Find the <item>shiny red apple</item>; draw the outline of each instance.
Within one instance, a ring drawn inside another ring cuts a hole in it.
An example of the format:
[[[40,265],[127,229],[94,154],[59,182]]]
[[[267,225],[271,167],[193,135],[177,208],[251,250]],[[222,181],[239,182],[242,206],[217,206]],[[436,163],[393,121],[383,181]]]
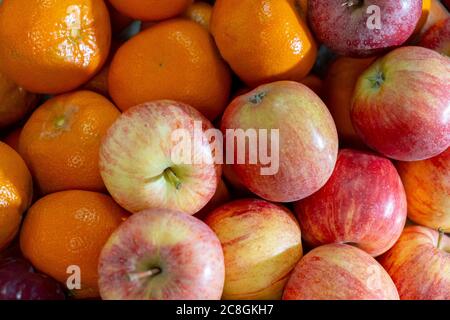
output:
[[[308,15],[311,26],[319,40],[338,54],[347,56],[360,57],[374,55],[394,47],[399,46],[406,42],[413,33],[422,13],[422,0],[308,0]]]
[[[297,203],[295,207],[301,226],[303,237],[310,245],[317,246],[332,243],[351,243],[373,256],[377,256],[385,252],[393,246],[400,236],[405,224],[407,214],[405,193],[402,183],[394,165],[388,159],[369,153],[345,149],[339,153],[335,169],[331,177],[324,187],[313,195]]]
[[[366,144],[388,157],[403,161],[415,161],[431,158],[445,151],[450,145],[450,59],[432,50],[421,47],[403,47],[393,51],[376,61],[360,76],[355,88],[351,113],[353,123],[356,130]]]

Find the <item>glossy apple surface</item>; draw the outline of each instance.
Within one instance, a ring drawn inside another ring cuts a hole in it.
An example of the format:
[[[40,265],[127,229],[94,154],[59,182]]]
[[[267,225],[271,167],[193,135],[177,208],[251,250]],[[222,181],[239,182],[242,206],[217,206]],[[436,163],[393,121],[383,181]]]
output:
[[[316,248],[304,256],[296,266],[286,286],[283,296],[283,300],[398,300],[399,296],[396,288],[391,278],[377,261],[365,252],[357,248],[343,244],[331,244]]]
[[[99,285],[101,297],[105,300],[206,300],[221,299],[224,282],[224,260],[221,245],[215,234],[203,222],[196,218],[182,213],[155,209],[141,212],[132,216],[112,234],[101,253],[99,261]]]
[[[312,28],[318,40],[340,55],[358,57],[363,57],[377,54],[391,48],[402,45],[413,33],[422,14],[422,0],[309,0],[308,5],[308,17]],[[380,25],[374,25],[375,14],[379,16]],[[375,5],[379,12],[373,11]]]
[[[396,245],[379,259],[381,263],[390,275],[397,287],[402,300],[450,300],[450,237],[443,235],[439,242],[439,233],[429,228],[418,226],[414,226],[406,228]]]
[[[391,52],[375,62],[360,76],[355,89],[351,113],[352,118],[355,128],[362,138],[369,146],[388,157],[403,161],[416,161],[433,157],[445,151],[450,145],[450,59],[432,50],[420,47],[402,47]]]
[[[209,121],[193,108],[185,104],[166,100],[139,105],[124,112],[107,132],[100,149],[100,165],[101,175],[109,192],[120,205],[131,212],[138,212],[146,209],[155,208],[170,209],[190,214],[194,214],[204,207],[214,195],[221,176],[221,166],[214,163],[213,148],[204,130],[213,128]],[[194,151],[186,162],[178,162],[181,158],[173,157],[175,150],[181,150],[180,139],[174,139],[174,132],[180,129],[186,130],[188,143]],[[195,134],[196,123],[200,125],[200,134]],[[196,163],[195,159],[201,159]]]
[[[436,51],[446,56],[450,57],[450,17],[439,22],[430,28],[423,36],[419,44],[419,45]]]
[[[331,243],[351,243],[373,256],[377,256],[385,252],[393,246],[400,236],[405,224],[407,213],[405,192],[396,169],[389,159],[372,154],[348,149],[344,149],[339,154],[335,170],[326,185],[315,194],[297,203],[295,208],[302,230],[304,239],[313,246],[318,246]]]
[[[222,243],[225,259],[225,268],[226,272],[223,299],[281,299],[283,288],[287,281],[292,270],[302,255],[301,233],[300,228],[293,214],[285,208],[262,200],[252,199],[243,199],[226,204],[212,212],[205,221],[217,235]]]
[[[231,129],[234,134],[238,128],[245,131],[254,129],[261,136],[261,129],[266,129],[267,133],[262,136],[267,139],[267,150],[271,150],[271,155],[278,155],[278,165],[275,173],[265,174],[260,170],[271,166],[263,164],[259,156],[256,164],[250,164],[250,149],[257,153],[261,150],[259,140],[256,146],[247,144],[245,151],[245,163],[240,164],[236,159],[232,168],[240,180],[248,189],[264,199],[275,202],[290,202],[302,199],[312,194],[322,187],[330,176],[334,168],[338,149],[338,141],[336,128],[331,115],[322,100],[310,89],[304,85],[289,81],[281,81],[261,86],[254,90],[235,99],[227,108],[223,117],[221,127],[226,137],[230,139],[227,131]],[[271,136],[272,130],[278,130],[279,141],[272,141]],[[279,149],[278,153],[271,149],[272,143]],[[236,152],[243,150],[242,146],[233,150],[237,159]]]

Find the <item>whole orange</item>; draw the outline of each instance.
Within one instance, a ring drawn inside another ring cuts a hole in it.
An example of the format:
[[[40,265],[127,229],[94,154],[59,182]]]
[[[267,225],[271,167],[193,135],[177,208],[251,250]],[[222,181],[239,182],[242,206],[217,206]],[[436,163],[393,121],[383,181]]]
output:
[[[111,64],[109,76],[109,90],[113,99],[122,111],[139,104],[155,100],[168,99],[183,102],[196,108],[211,121],[222,113],[228,101],[231,83],[231,76],[228,68],[219,55],[210,34],[201,26],[195,22],[183,19],[174,19],[159,23],[133,37],[118,50]]]
[[[191,4],[193,0],[109,0],[112,5],[120,12],[125,15],[138,20],[149,21],[154,21],[166,19],[174,17],[185,11],[187,7]]]
[[[29,112],[35,107],[38,100],[38,95],[28,92],[21,87],[17,85],[3,74],[0,72],[0,129],[5,128],[21,120]]]
[[[97,267],[99,255],[103,246],[111,234],[127,217],[127,213],[113,201],[111,197],[99,193],[84,191],[65,191],[49,195],[39,200],[30,208],[23,225],[20,236],[20,246],[25,257],[39,270],[51,276],[63,284],[66,284],[69,277],[68,268],[74,266],[79,268],[81,288],[71,291],[76,298],[93,298],[99,296],[97,283],[98,279]]]
[[[108,55],[111,37],[111,29],[108,11],[103,0],[5,0],[0,7],[0,69],[17,84],[32,92],[45,93],[60,93],[72,90],[78,87],[88,80],[101,68]]]
[[[329,67],[324,86],[326,104],[330,111],[335,121],[338,132],[342,142],[348,146],[361,147],[365,145],[355,130],[352,123],[350,112],[353,94],[358,78],[371,64],[376,59],[372,58],[359,59],[347,57],[340,57]]]
[[[221,54],[238,76],[248,85],[254,87],[260,84],[280,80],[292,80],[299,81],[308,74],[315,62],[317,54],[317,46],[304,20],[300,15],[299,4],[294,0],[216,0],[211,20],[211,30]]]
[[[190,5],[187,9],[184,14],[184,18],[185,17],[202,25],[205,29],[209,30],[210,26],[210,21],[212,13],[212,6],[209,4],[205,2],[194,2],[194,3]]]
[[[13,239],[19,229],[23,213],[27,209],[31,202],[33,192],[31,175],[25,163],[17,152],[4,143],[0,142],[0,251],[8,245]]]
[[[64,190],[77,189],[95,191],[104,191],[104,185],[100,175],[98,164],[99,158],[99,151],[101,140],[112,123],[119,117],[120,113],[114,105],[101,95],[88,91],[79,91],[72,93],[61,95],[49,100],[37,109],[31,116],[23,128],[19,143],[19,150],[29,167],[41,192],[45,194]]]

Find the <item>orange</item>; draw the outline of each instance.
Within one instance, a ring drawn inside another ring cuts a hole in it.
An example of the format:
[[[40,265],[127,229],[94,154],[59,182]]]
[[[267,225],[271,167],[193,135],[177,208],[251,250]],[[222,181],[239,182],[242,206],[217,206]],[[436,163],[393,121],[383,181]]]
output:
[[[155,25],[133,37],[118,50],[111,64],[109,76],[109,87],[111,96],[122,111],[142,103],[163,99],[168,99],[183,102],[196,108],[208,118],[212,120],[222,113],[228,101],[231,83],[231,76],[228,68],[219,55],[210,34],[202,27],[193,21],[182,19],[172,19]]]
[[[210,21],[212,13],[212,7],[210,4],[203,2],[196,2],[192,4],[191,4],[185,12],[183,16],[187,18],[202,25],[205,29],[209,30],[210,25]]]
[[[108,55],[111,36],[111,29],[108,11],[103,0],[6,0],[0,8],[0,69],[17,84],[32,92],[43,93],[61,93],[75,89],[84,83],[100,70]]]
[[[97,283],[98,279],[97,267],[99,255],[103,246],[111,234],[127,217],[127,213],[113,201],[111,197],[103,194],[93,192],[72,190],[51,194],[39,200],[30,208],[23,225],[20,236],[20,246],[25,257],[39,270],[51,276],[65,285],[70,275],[67,271],[70,266],[79,266],[81,285],[81,289],[74,289],[72,292],[76,298],[93,298],[99,296]]]
[[[0,251],[4,248],[11,242],[18,231],[21,223],[22,215],[31,203],[32,195],[32,179],[27,167],[22,159],[17,152],[4,143],[0,142]]]
[[[174,17],[184,12],[188,6],[192,3],[192,0],[109,0],[112,5],[120,12],[125,15],[138,20],[149,21],[154,21],[166,19]]]
[[[20,136],[22,129],[21,127],[18,127],[5,136],[3,140],[4,142],[5,143],[12,148],[17,152],[19,152],[19,142]]]
[[[104,191],[104,185],[100,175],[98,164],[99,158],[99,151],[101,140],[112,123],[119,117],[120,113],[107,99],[100,95],[89,91],[80,91],[55,97],[38,108],[31,116],[23,128],[19,143],[19,149],[30,169],[40,190],[44,194],[63,190],[76,189],[95,191]]]
[[[248,85],[254,87],[260,84],[280,80],[291,80],[298,81],[307,75],[314,65],[317,54],[317,46],[305,22],[301,17],[297,0],[217,0],[214,6],[211,21],[211,30],[221,54],[238,76]]]
[[[36,94],[30,93],[17,85],[3,74],[0,72],[0,129],[5,128],[19,121],[35,107],[39,97]]]

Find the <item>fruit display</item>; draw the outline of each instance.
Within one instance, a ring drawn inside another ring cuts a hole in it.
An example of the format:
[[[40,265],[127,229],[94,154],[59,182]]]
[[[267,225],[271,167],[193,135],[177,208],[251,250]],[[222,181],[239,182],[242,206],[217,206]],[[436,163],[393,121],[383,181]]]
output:
[[[285,300],[450,300],[450,1],[441,0],[0,0],[0,300],[97,300],[155,300],[155,310],[166,300],[182,300],[182,313],[188,315],[203,310],[197,300],[223,300],[221,307],[237,307],[208,312],[246,314],[236,300],[279,300],[282,307],[290,304]],[[187,313],[190,303],[197,306]]]

